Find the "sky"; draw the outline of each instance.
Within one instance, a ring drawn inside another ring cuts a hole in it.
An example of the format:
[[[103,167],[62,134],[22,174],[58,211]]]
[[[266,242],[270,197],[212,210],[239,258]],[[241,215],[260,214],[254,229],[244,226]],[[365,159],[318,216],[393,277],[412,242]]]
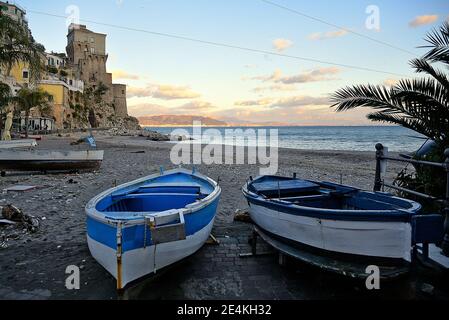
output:
[[[298,0],[147,0],[23,0],[15,2],[26,9],[30,27],[35,38],[46,47],[47,51],[64,52],[66,44],[67,22],[77,17],[93,31],[107,34],[108,70],[113,73],[114,82],[128,84],[128,107],[130,115],[137,116],[168,115],[201,115],[231,122],[274,122],[293,125],[369,125],[365,109],[336,114],[330,107],[329,95],[342,87],[366,83],[392,85],[400,79],[415,76],[408,63],[411,59],[422,55],[425,51],[416,47],[425,44],[423,39],[428,32],[449,18],[449,0],[347,0],[343,1],[323,0],[308,1]],[[210,44],[211,42],[257,50],[251,51]],[[210,43],[189,41],[180,37],[202,40]],[[161,33],[177,36],[173,37],[162,36]]]

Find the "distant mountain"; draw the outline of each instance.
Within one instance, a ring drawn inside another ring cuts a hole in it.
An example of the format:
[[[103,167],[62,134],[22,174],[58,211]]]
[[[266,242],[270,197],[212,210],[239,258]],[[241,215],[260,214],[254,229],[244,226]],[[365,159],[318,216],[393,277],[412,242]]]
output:
[[[207,117],[200,116],[180,115],[161,115],[157,116],[143,116],[138,118],[140,125],[145,126],[192,126],[194,121],[200,121],[203,126],[227,126],[226,122]]]

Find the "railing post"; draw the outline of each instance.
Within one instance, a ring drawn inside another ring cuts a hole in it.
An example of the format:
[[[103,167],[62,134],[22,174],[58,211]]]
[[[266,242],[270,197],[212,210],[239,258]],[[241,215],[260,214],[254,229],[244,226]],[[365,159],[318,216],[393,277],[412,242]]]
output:
[[[444,239],[442,244],[443,254],[449,257],[449,149],[446,149],[444,153],[445,157],[445,161],[446,179],[447,179],[446,184],[446,200],[444,212],[445,216],[444,229]]]
[[[374,191],[376,192],[381,191],[382,187],[382,183],[381,168],[382,158],[384,155],[384,149],[383,145],[379,143],[380,144],[376,144],[375,149],[376,147],[376,171],[375,176]]]

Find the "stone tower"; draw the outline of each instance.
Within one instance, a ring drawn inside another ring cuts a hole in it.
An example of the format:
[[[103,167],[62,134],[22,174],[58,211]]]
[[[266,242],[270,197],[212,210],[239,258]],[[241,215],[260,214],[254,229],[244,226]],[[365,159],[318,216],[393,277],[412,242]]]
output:
[[[113,84],[113,90],[114,102],[115,114],[119,117],[123,118],[128,116],[127,106],[126,93],[126,85],[122,84]]]
[[[70,25],[67,37],[68,43],[66,49],[68,57],[68,62],[79,72],[78,76],[85,83],[85,87],[95,87],[102,83],[109,89],[103,97],[105,103],[113,107],[112,110],[116,110],[114,116],[123,118],[128,116],[126,97],[126,85],[117,85],[112,83],[112,74],[107,72],[106,65],[108,58],[106,51],[106,34],[96,33],[90,30],[84,25],[77,25]],[[111,114],[101,114],[99,118],[103,119],[110,118]]]

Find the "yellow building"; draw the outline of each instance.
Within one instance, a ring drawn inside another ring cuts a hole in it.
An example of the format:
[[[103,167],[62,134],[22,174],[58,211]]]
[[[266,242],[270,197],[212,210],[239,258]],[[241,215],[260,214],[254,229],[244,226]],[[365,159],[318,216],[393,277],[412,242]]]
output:
[[[20,63],[14,64],[11,69],[10,74],[9,76],[13,77],[15,79],[16,83],[22,86],[25,85],[29,85],[30,81],[30,71],[29,66],[27,63],[21,62]],[[1,68],[6,70],[6,67]]]
[[[51,95],[52,110],[52,114],[55,121],[55,125],[57,129],[68,129],[71,127],[72,119],[72,113],[73,111],[70,106],[75,105],[79,103],[81,99],[82,89],[70,85],[62,80],[57,80],[53,79],[51,80],[41,80],[39,83],[39,87]]]

